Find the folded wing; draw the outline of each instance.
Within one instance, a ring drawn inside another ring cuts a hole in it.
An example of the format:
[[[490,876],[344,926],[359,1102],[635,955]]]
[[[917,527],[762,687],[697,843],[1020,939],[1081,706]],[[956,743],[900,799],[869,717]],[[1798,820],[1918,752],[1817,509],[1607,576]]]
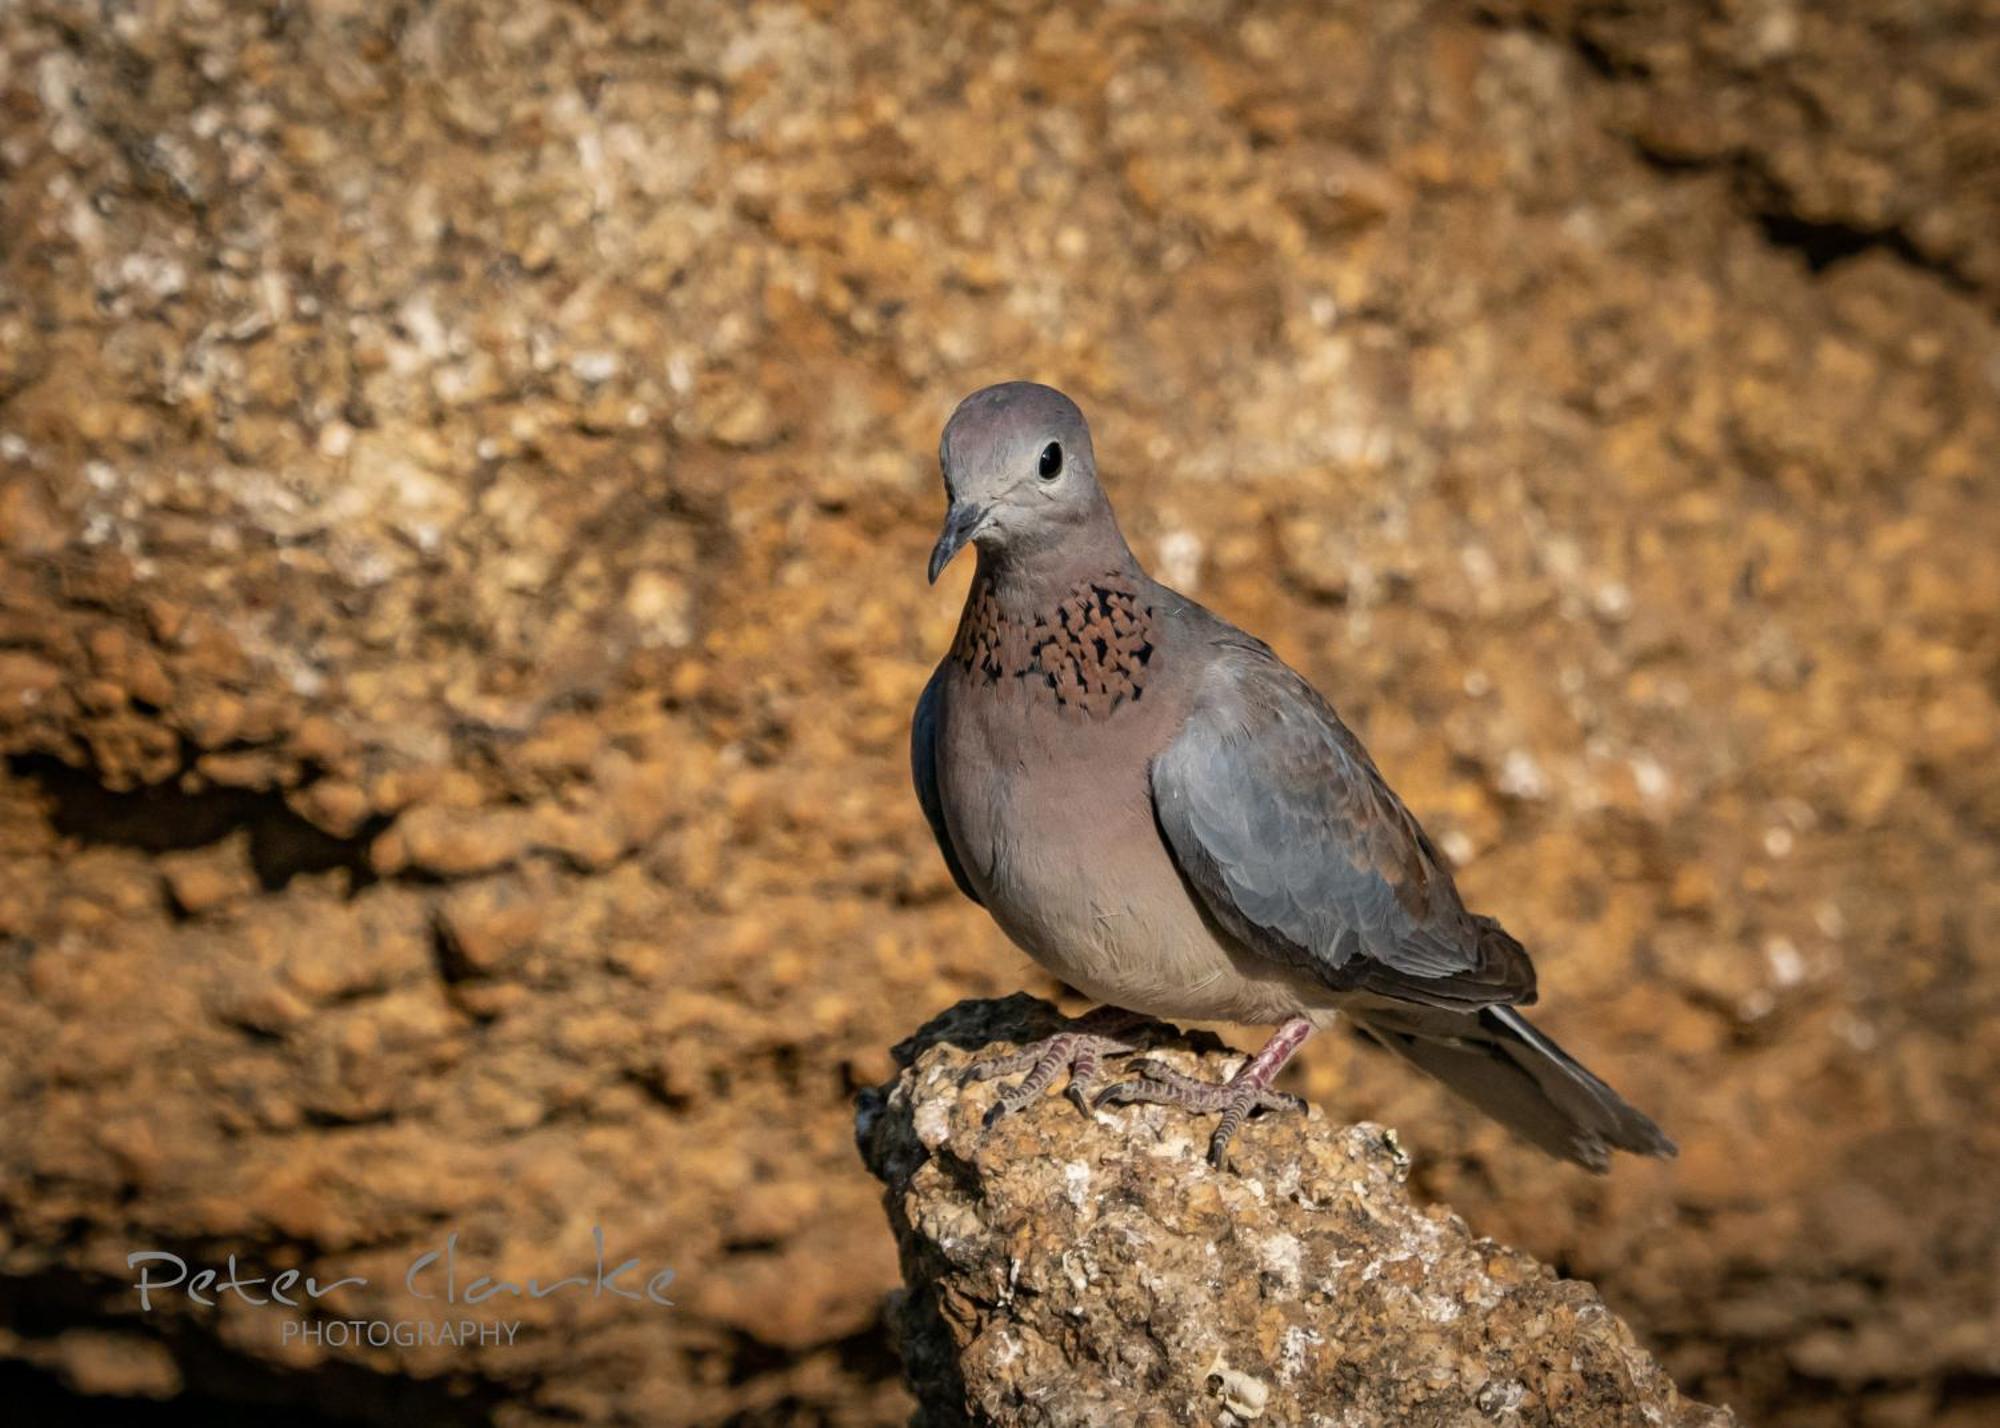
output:
[[[1493,921],[1467,913],[1435,848],[1325,700],[1264,646],[1245,637],[1217,649],[1184,727],[1152,763],[1150,777],[1157,822],[1183,877],[1213,922],[1244,947],[1280,962],[1307,969],[1331,986],[1454,1010],[1534,1000],[1535,976],[1526,952]]]

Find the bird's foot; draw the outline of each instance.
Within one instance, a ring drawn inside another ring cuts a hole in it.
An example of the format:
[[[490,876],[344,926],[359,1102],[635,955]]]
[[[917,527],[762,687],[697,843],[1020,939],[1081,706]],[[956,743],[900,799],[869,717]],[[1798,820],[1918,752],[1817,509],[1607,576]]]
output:
[[[1078,1021],[1072,1028],[1028,1044],[1010,1055],[973,1062],[961,1075],[961,1084],[971,1084],[1025,1071],[1027,1076],[1017,1085],[1001,1092],[983,1120],[989,1128],[1003,1117],[1024,1108],[1043,1095],[1059,1073],[1068,1071],[1070,1080],[1064,1095],[1088,1115],[1104,1058],[1135,1052],[1136,1045],[1115,1032],[1133,1028],[1139,1019],[1116,1008],[1099,1008]]]
[[[1258,1111],[1305,1111],[1304,1099],[1271,1088],[1279,1070],[1311,1032],[1311,1026],[1301,1018],[1280,1028],[1268,1045],[1226,1082],[1215,1083],[1188,1076],[1154,1060],[1143,1060],[1130,1064],[1136,1076],[1109,1085],[1095,1095],[1094,1106],[1148,1103],[1178,1106],[1198,1113],[1222,1115],[1211,1138],[1208,1159],[1218,1169],[1224,1167],[1229,1146],[1246,1119]]]

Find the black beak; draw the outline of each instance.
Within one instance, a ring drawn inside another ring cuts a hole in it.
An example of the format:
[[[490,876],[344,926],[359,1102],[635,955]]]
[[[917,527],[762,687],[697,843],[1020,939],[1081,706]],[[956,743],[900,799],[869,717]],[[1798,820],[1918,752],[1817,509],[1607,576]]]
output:
[[[930,583],[934,584],[940,574],[966,543],[986,514],[983,508],[964,500],[954,500],[950,505],[942,531],[929,559],[928,574]]]

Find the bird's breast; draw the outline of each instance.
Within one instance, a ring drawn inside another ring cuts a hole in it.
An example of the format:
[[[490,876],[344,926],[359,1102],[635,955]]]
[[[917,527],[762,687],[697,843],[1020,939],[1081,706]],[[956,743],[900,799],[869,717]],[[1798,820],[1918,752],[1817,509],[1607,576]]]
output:
[[[1006,699],[962,684],[947,693],[940,732],[940,799],[953,846],[979,898],[1012,941],[1063,981],[1096,999],[1154,1015],[1264,1021],[1287,1016],[1296,996],[1269,978],[1245,974],[1219,943],[1180,878],[1153,817],[1148,771],[1150,753],[1168,733],[1145,716],[1143,703],[1124,717],[1077,721],[1040,700]]]
[[[1157,675],[1158,644],[1154,609],[1142,585],[1122,573],[1110,572],[1081,580],[1046,600],[1011,606],[983,579],[970,591],[950,656],[965,687],[997,700],[1040,705],[1078,724],[1105,721],[1143,702]]]

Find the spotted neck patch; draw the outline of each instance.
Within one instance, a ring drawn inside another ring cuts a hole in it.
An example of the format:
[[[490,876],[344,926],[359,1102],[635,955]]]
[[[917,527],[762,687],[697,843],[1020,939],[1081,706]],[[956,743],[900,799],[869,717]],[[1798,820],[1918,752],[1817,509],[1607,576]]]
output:
[[[1013,688],[1085,718],[1103,718],[1143,697],[1153,656],[1153,611],[1128,576],[1109,574],[1080,582],[1049,608],[1027,615],[1004,610],[990,588],[982,584],[969,597],[950,656],[969,675],[987,684]]]

